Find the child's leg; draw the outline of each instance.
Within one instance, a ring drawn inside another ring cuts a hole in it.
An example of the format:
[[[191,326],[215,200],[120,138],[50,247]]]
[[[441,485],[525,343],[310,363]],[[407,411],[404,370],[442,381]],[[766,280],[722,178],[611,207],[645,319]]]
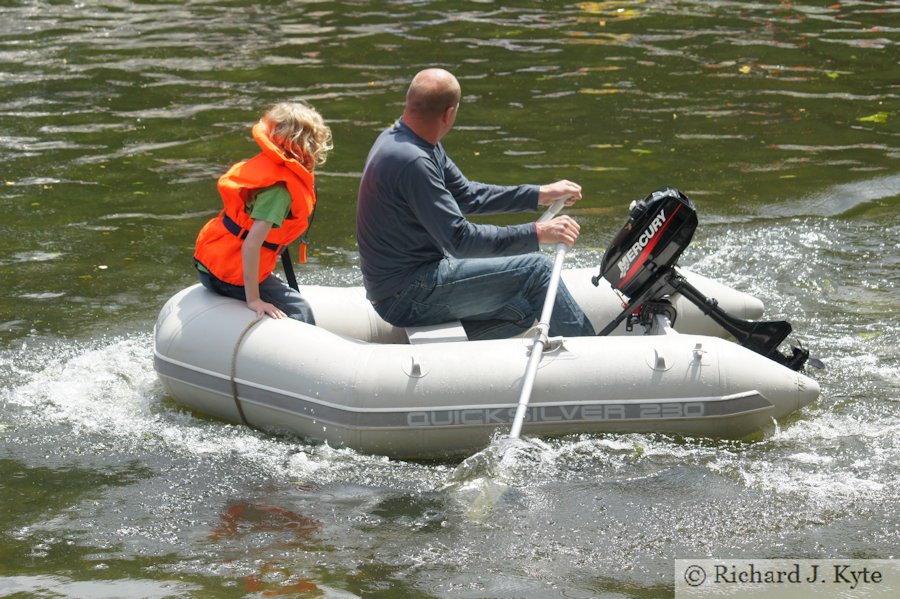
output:
[[[259,284],[260,298],[276,306],[284,312],[288,317],[315,325],[315,320],[311,308],[306,300],[301,296],[300,292],[293,289],[283,281],[274,275],[270,275]]]
[[[247,301],[243,286],[236,286],[222,281],[207,272],[198,269],[198,278],[203,286],[218,294],[243,301]]]

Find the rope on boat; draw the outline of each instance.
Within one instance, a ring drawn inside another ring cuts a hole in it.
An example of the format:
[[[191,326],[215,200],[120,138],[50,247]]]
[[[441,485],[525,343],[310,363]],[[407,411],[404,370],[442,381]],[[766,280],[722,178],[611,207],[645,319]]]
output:
[[[238,396],[236,377],[236,369],[238,353],[239,349],[242,344],[245,337],[251,329],[265,318],[265,314],[258,316],[245,327],[238,338],[233,351],[232,357],[230,378],[232,395],[236,407],[242,424],[249,427],[251,426],[246,418]]]

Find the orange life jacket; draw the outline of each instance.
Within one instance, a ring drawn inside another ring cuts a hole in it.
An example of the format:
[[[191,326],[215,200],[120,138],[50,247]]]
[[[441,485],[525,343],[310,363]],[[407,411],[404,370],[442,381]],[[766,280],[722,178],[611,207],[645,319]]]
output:
[[[218,181],[218,188],[225,207],[217,216],[206,223],[198,235],[194,258],[220,280],[238,286],[244,286],[242,254],[242,243],[253,223],[246,204],[254,192],[280,182],[285,184],[292,200],[289,216],[277,227],[272,227],[260,251],[259,278],[260,282],[273,272],[277,259],[286,246],[298,239],[307,230],[316,201],[313,174],[296,160],[288,156],[268,138],[264,125],[260,122],[253,127],[252,135],[263,151],[249,160],[240,162],[231,167]],[[305,262],[305,244],[301,244],[301,262]]]

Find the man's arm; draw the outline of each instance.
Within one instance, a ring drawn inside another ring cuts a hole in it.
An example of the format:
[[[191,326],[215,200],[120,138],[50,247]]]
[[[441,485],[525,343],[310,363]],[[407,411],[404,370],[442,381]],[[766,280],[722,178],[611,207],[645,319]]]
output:
[[[447,186],[460,206],[461,212],[465,214],[516,211],[534,209],[530,204],[534,186],[516,186],[508,187],[488,185],[469,181],[449,158],[444,154],[444,176]],[[536,224],[536,234],[539,244],[549,244],[564,243],[572,248],[580,233],[580,228],[577,222],[565,215],[546,222]],[[582,187],[566,179],[538,187],[537,204],[548,206],[559,199],[566,197],[566,206],[571,205],[582,198]],[[528,203],[522,206],[522,200]]]
[[[457,199],[445,185],[443,173],[437,171],[437,165],[432,161],[421,158],[408,164],[398,178],[400,189],[417,221],[427,233],[436,247],[443,253],[459,258],[516,255],[538,250],[538,240],[534,223],[509,226],[500,226],[470,223],[465,217]],[[483,194],[476,187],[474,201],[481,204],[492,193]],[[528,201],[536,207],[538,190],[535,186]]]
[[[535,185],[500,186],[470,181],[447,155],[438,148],[437,157],[441,163],[436,166],[442,170],[442,178],[447,189],[454,198],[463,214],[495,214],[509,212],[532,211],[536,210],[540,196],[540,189]]]

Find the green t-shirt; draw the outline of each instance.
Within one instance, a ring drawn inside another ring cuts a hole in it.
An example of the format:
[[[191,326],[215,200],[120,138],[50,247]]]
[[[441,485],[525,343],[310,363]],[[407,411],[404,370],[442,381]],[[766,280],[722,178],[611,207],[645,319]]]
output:
[[[284,184],[276,184],[258,191],[248,204],[247,209],[252,219],[270,222],[277,228],[290,213],[291,197]]]

